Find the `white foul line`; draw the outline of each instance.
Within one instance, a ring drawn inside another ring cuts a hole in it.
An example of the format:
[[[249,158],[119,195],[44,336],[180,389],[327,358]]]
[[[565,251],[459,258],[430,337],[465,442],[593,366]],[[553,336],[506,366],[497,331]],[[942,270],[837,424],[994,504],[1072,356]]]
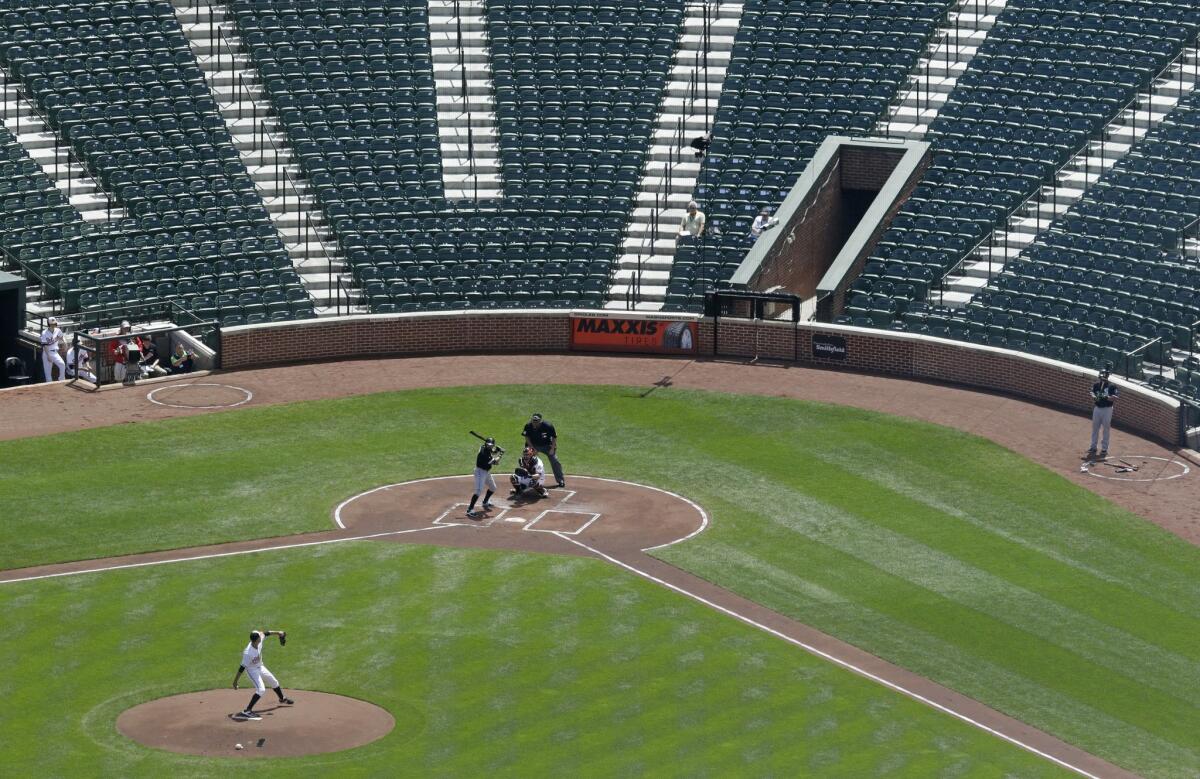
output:
[[[599,557],[644,578],[801,648],[813,654],[945,713],[1090,779],[1102,778],[1017,739],[894,682],[879,676],[844,659],[837,657],[732,610],[722,606],[615,558],[567,535],[556,533],[561,538],[587,550]]]
[[[251,549],[141,562],[98,567],[73,571],[39,575],[7,580],[0,580],[0,585],[92,573],[210,559],[329,544],[370,539],[439,529],[451,526],[433,526],[420,528],[385,532],[356,536],[287,544]]]

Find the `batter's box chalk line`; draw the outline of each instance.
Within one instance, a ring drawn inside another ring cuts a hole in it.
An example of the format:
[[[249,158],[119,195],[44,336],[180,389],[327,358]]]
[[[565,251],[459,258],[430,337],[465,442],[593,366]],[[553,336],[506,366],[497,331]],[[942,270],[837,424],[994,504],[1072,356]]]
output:
[[[466,509],[469,504],[465,502],[457,502],[433,520],[432,524],[446,526],[458,526],[478,528],[490,526],[508,512],[508,507],[499,510],[493,509],[484,516],[478,519],[472,519],[466,516]]]
[[[687,541],[706,530],[709,524],[709,517],[706,511],[694,501],[677,493],[661,488],[626,480],[604,477],[581,475],[572,475],[572,479],[580,479],[617,484],[649,490],[674,498],[686,504],[696,511],[700,521],[697,527],[682,537],[645,548],[641,551],[648,552],[664,548]],[[334,509],[333,516],[337,528],[346,529],[346,525],[342,515],[347,506],[357,500],[381,491],[412,485],[438,481],[457,480],[466,478],[461,474],[428,477],[382,485],[346,498]],[[473,527],[488,526],[480,522],[475,522],[464,517],[457,521],[448,521],[449,516],[460,506],[465,507],[465,503],[458,503],[439,516],[435,523],[434,527],[457,526],[469,526]],[[559,507],[577,493],[575,490],[565,490],[564,495],[559,502]],[[510,506],[503,511],[522,510],[530,506]],[[493,521],[504,515],[502,512],[484,519]]]
[[[526,531],[570,535],[579,535],[601,517],[600,513],[570,509],[547,509],[538,514],[535,518],[524,525],[522,530]],[[581,526],[574,530],[553,530],[534,527],[536,524],[551,514],[570,514],[589,517]]]

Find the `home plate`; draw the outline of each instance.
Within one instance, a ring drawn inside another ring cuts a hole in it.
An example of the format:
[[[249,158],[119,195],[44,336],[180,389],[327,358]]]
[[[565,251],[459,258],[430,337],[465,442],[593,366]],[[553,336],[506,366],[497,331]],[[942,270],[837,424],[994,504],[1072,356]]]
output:
[[[518,517],[505,517],[504,521],[508,522],[523,523],[526,521],[524,518]]]

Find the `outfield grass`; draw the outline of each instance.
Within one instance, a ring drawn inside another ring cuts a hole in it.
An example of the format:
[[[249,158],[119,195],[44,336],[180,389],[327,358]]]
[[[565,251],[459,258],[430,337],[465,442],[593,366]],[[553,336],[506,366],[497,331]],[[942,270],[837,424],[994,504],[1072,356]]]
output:
[[[541,410],[559,426],[567,471],[629,479],[685,493],[707,507],[714,521],[709,532],[659,554],[669,561],[993,706],[1148,777],[1200,774],[1200,550],[1004,449],[956,431],[851,409],[784,400],[665,389],[639,399],[640,389],[524,386],[420,391],[299,404],[0,443],[0,494],[14,510],[0,531],[0,567],[329,528],[331,507],[340,499],[385,482],[470,471],[475,442],[464,431],[486,430],[511,445],[530,411]],[[128,497],[111,466],[124,463],[159,487]],[[82,490],[63,491],[61,475],[46,473],[46,462],[69,466]]]
[[[144,775],[213,775],[245,770],[245,763],[177,755],[142,747],[115,732],[115,719],[122,710],[154,697],[229,684],[250,626],[287,627],[288,647],[269,642],[265,658],[284,686],[317,689],[372,701],[394,713],[397,728],[382,740],[346,753],[271,761],[270,774],[312,775],[313,771],[394,776],[711,776],[752,775],[1032,777],[1066,775],[1048,762],[667,591],[593,560],[362,542],[1,586],[0,611],[8,619],[0,649],[0,733],[0,773],[11,776]]]

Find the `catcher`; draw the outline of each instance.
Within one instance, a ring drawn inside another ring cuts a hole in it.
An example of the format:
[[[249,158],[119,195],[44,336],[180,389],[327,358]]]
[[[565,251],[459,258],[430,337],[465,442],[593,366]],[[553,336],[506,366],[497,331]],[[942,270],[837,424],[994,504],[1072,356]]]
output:
[[[545,470],[533,447],[527,446],[523,451],[522,456],[514,473],[511,477],[512,489],[509,498],[514,498],[520,495],[527,489],[535,489],[539,497],[547,497],[548,493],[545,484]]]
[[[261,716],[254,712],[253,708],[270,685],[278,697],[281,704],[291,705],[295,702],[284,695],[283,690],[274,676],[262,663],[262,647],[263,639],[273,634],[277,635],[281,646],[286,644],[286,631],[255,630],[250,633],[250,642],[243,652],[241,664],[233,681],[233,689],[238,690],[241,674],[245,671],[255,687],[255,692],[244,710],[235,715],[236,719],[251,720],[261,720]]]

